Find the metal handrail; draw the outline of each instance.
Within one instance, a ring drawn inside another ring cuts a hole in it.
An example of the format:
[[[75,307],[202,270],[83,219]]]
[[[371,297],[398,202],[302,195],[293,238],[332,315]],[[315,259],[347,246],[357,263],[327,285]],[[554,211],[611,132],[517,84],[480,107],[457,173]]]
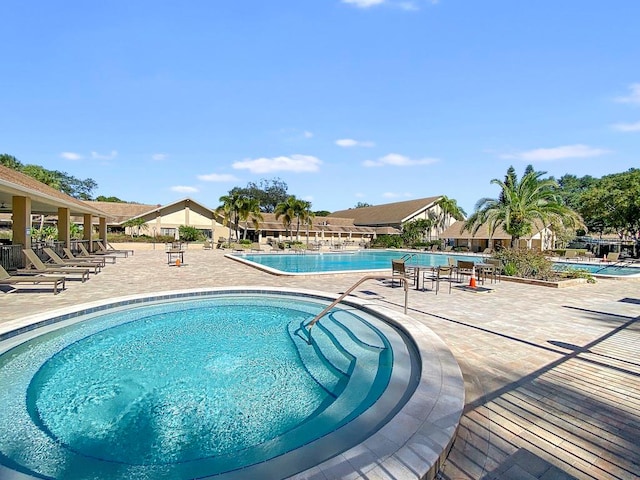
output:
[[[347,290],[343,293],[334,301],[307,324],[309,335],[312,327],[317,323],[317,321],[321,318],[348,295],[358,286],[368,280],[375,279],[395,279],[399,276],[387,275],[367,275],[359,280]],[[408,291],[408,278],[405,276],[400,278],[404,287],[405,295],[404,312],[405,316],[407,313]]]

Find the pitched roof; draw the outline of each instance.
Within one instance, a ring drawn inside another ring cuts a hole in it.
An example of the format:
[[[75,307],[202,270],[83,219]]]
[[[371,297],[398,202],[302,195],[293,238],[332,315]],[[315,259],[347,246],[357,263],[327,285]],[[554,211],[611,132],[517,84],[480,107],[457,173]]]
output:
[[[310,233],[320,232],[324,231],[326,234],[339,233],[351,233],[373,234],[375,229],[364,226],[355,226],[350,218],[340,218],[331,216],[329,217],[315,217],[309,229]],[[276,219],[274,213],[262,213],[263,219],[259,223],[260,230],[267,231],[286,231],[281,218]],[[307,229],[307,225],[300,225],[300,231],[306,233]],[[297,221],[293,220],[291,228],[295,231]],[[253,228],[249,221],[249,229]]]
[[[107,214],[107,223],[112,224],[117,224],[155,209],[159,207],[159,205],[154,205],[130,203],[95,201],[85,201],[86,204],[99,209]]]
[[[469,239],[473,238],[478,239],[487,239],[489,238],[497,240],[511,240],[511,235],[507,234],[503,228],[500,225],[490,237],[489,233],[489,229],[487,224],[481,226],[476,233],[472,235],[471,231],[462,231],[465,221],[456,221],[439,235],[440,238],[459,239]],[[543,228],[541,222],[534,222],[534,227],[531,235],[522,238],[531,238],[539,234]]]
[[[10,205],[13,200],[13,196],[23,196],[31,198],[31,209],[32,213],[43,214],[58,214],[58,207],[69,208],[72,213],[79,214],[89,214],[101,217],[105,217],[105,213],[95,207],[44,184],[29,176],[17,171],[4,166],[0,165],[0,202],[5,205]]]
[[[390,225],[400,225],[405,221],[431,206],[442,197],[440,196],[430,197],[375,206],[355,208],[334,212],[329,216],[333,217],[352,218],[355,225],[381,226]]]

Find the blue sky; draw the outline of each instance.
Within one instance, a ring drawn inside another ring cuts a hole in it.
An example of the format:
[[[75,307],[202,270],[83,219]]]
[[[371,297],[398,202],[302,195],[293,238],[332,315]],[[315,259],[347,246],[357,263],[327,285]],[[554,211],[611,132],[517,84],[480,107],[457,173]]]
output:
[[[548,0],[350,0],[66,1],[62,2],[5,0],[0,4],[3,32],[0,44],[0,151],[20,160],[97,181],[95,195],[116,196],[127,201],[164,204],[189,196],[214,209],[230,188],[277,177],[287,183],[289,193],[312,202],[312,210],[341,210],[363,202],[375,205],[436,195],[448,195],[470,213],[479,198],[499,195],[489,180],[503,177],[510,164],[521,174],[528,163],[559,178],[564,174],[601,176],[640,166],[640,0]]]

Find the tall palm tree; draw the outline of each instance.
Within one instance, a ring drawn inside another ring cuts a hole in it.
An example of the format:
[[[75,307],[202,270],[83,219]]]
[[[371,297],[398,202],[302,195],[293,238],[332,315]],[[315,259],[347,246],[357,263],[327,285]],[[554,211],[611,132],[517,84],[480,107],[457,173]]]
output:
[[[311,203],[304,200],[296,199],[293,208],[293,212],[294,216],[297,220],[296,233],[296,241],[299,241],[299,232],[301,224],[309,226],[312,222],[314,215],[311,209]]]
[[[297,201],[296,196],[290,196],[283,202],[277,204],[274,210],[275,218],[278,219],[282,218],[282,222],[286,230],[287,236],[291,236],[291,226],[292,222],[295,217],[295,205]]]
[[[259,200],[255,198],[245,197],[240,200],[241,206],[239,212],[239,216],[240,220],[245,222],[243,234],[243,239],[246,239],[246,234],[247,234],[249,219],[256,231],[259,229],[259,224],[264,218],[261,211]]]
[[[244,197],[238,193],[234,193],[230,192],[228,195],[224,195],[219,198],[221,205],[216,208],[216,214],[223,216],[223,225],[228,226],[229,231],[228,240],[228,245],[231,246],[232,226],[235,227],[236,238],[238,238],[238,229],[240,216],[240,212],[242,208]]]
[[[511,246],[515,247],[519,239],[524,236],[532,233],[534,222],[539,221],[546,226],[550,224],[562,225],[568,228],[575,228],[581,225],[582,221],[578,214],[563,203],[559,194],[557,182],[551,178],[540,178],[548,172],[537,172],[530,168],[519,182],[515,174],[508,174],[504,181],[497,179],[492,179],[490,183],[498,185],[502,190],[498,199],[482,198],[476,203],[475,211],[466,221],[462,231],[467,230],[475,234],[482,225],[487,225],[491,236],[495,233],[496,229],[500,226],[511,236]]]
[[[450,218],[460,221],[465,219],[466,213],[461,207],[457,205],[457,201],[455,199],[451,199],[446,196],[443,196],[434,204],[440,207],[440,211],[436,219],[436,225],[442,232],[448,227],[447,223]]]

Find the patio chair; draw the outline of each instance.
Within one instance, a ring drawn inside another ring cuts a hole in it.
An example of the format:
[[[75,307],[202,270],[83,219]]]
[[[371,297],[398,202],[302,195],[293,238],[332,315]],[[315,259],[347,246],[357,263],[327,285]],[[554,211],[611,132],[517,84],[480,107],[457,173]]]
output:
[[[84,261],[78,261],[66,260],[62,258],[52,249],[46,246],[43,250],[44,250],[54,264],[60,266],[67,266],[82,267],[86,268],[93,269],[93,273],[96,274],[100,272],[101,267],[99,263],[95,263],[88,260]]]
[[[475,273],[474,262],[470,261],[458,260],[457,262],[456,271],[459,282],[462,280],[462,277],[467,276],[472,277]]]
[[[54,296],[60,290],[65,290],[65,282],[66,278],[63,276],[47,276],[39,274],[33,275],[17,275],[19,276],[10,275],[0,264],[0,285],[9,285],[14,287],[19,284],[32,284],[37,285],[43,283],[52,283]]]
[[[488,258],[483,262],[485,263],[493,265],[494,267],[493,271],[489,272],[493,279],[493,281],[501,281],[501,276],[503,268],[503,265],[501,260],[494,258]]]
[[[22,249],[23,253],[27,259],[28,267],[23,269],[18,269],[18,273],[38,273],[42,274],[49,273],[62,273],[66,275],[80,274],[82,282],[85,282],[89,277],[90,272],[89,268],[69,266],[45,265],[42,261],[32,249]]]
[[[253,243],[252,243],[250,247],[251,251],[259,252],[263,251],[259,243],[255,242]]]
[[[412,269],[408,269],[405,264],[405,261],[400,259],[392,259],[392,288],[395,284],[395,278],[398,278],[399,286],[401,286],[403,281],[412,281],[414,285],[417,278],[414,271]]]
[[[83,244],[79,242],[78,247],[80,251],[80,257],[89,259],[94,258],[100,258],[111,259],[111,263],[115,263],[118,256],[104,253],[97,252],[93,254],[89,252]]]
[[[450,266],[436,266],[436,267],[421,269],[422,275],[423,291],[425,290],[424,285],[427,280],[431,280],[431,290],[434,290],[437,296],[440,286],[440,281],[447,281],[449,284],[449,293],[451,293],[451,284],[455,279],[455,269]],[[435,283],[435,289],[433,288]]]

